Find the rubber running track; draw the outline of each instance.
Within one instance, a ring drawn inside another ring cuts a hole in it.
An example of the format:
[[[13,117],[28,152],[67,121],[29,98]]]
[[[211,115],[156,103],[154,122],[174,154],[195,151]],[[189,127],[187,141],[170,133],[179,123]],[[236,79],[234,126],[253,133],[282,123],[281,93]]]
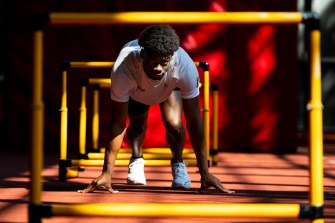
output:
[[[45,153],[45,166],[43,173],[44,189],[42,195],[42,201],[46,203],[144,203],[152,203],[291,203],[308,204],[308,189],[309,181],[307,148],[301,146],[297,153],[284,155],[252,153],[220,153],[218,166],[211,166],[209,171],[219,178],[228,189],[236,190],[236,194],[218,194],[214,189],[210,189],[203,194],[195,194],[196,189],[200,186],[197,168],[189,166],[188,170],[192,181],[192,190],[174,190],[170,188],[172,178],[170,167],[146,167],[147,186],[126,186],[127,167],[116,167],[113,179],[113,188],[118,189],[120,193],[110,194],[105,191],[98,191],[88,194],[79,194],[76,190],[85,188],[93,179],[101,173],[101,167],[86,167],[84,171],[80,172],[79,177],[63,182],[58,182],[58,153]],[[24,152],[10,152],[0,152],[1,165],[0,180],[0,223],[19,223],[28,221],[29,185],[29,154]],[[68,223],[72,222],[97,223],[115,222],[120,223],[140,223],[147,222],[170,223],[181,222],[185,223],[194,222],[284,222],[310,222],[309,220],[289,219],[262,219],[196,218],[132,218],[92,217],[57,217],[45,218],[41,222],[50,223]],[[335,147],[333,143],[325,146],[324,159],[324,179],[325,203],[324,208],[325,222],[335,222]]]

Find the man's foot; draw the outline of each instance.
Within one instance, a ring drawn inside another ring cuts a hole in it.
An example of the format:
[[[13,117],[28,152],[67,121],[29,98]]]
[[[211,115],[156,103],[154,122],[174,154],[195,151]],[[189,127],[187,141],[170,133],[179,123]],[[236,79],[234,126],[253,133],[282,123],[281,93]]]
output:
[[[144,159],[142,158],[134,158],[136,159],[131,159],[129,165],[127,181],[128,184],[137,185],[146,185],[146,180],[144,172]]]
[[[191,184],[190,179],[187,172],[186,166],[184,162],[179,162],[175,163],[172,163],[172,174],[173,176],[172,187],[175,188],[190,189]]]

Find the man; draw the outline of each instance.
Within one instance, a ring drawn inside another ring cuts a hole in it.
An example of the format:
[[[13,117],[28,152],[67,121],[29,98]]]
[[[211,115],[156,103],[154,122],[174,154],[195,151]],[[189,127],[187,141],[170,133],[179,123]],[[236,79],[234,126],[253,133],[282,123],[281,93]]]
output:
[[[233,193],[233,191],[224,188],[219,179],[208,172],[207,153],[205,148],[203,128],[198,99],[199,94],[198,81],[198,72],[191,58],[179,45],[179,38],[174,29],[168,25],[153,25],[144,29],[137,40],[133,40],[124,46],[114,64],[111,76],[112,80],[111,91],[112,111],[105,151],[104,163],[102,173],[85,189],[78,192],[88,193],[102,187],[112,193],[118,192],[111,187],[111,180],[116,158],[124,136],[132,148],[132,156],[130,161],[127,184],[147,184],[144,172],[144,162],[142,154],[142,147],[146,131],[149,107],[153,104],[159,104],[164,126],[166,130],[166,139],[170,146],[172,153],[171,167],[173,177],[172,188],[190,189],[191,183],[182,156],[186,133],[182,121],[182,112],[184,111],[187,129],[196,157],[201,178],[201,190],[212,187],[222,192]],[[129,116],[129,126],[125,127],[127,116]]]

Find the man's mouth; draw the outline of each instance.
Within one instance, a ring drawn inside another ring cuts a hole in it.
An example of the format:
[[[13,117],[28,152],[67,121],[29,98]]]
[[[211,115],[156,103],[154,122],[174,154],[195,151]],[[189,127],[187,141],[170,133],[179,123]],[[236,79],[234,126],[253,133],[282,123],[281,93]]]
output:
[[[162,79],[163,75],[163,73],[159,73],[157,74],[152,74],[151,73],[150,78],[154,80],[158,80]]]

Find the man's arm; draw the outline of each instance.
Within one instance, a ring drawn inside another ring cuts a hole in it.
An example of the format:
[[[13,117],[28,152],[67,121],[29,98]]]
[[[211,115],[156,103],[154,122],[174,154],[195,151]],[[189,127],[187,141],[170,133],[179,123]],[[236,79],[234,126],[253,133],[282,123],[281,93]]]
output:
[[[118,152],[121,146],[126,129],[126,120],[128,112],[128,102],[123,103],[117,102],[112,100],[111,115],[110,122],[108,128],[108,134],[106,139],[105,150],[105,154],[103,167],[102,174],[94,180],[92,182],[86,189],[77,191],[83,193],[89,193],[94,191],[99,188],[103,188],[108,190],[109,192],[114,193],[118,191],[113,190],[111,186],[111,180]]]
[[[186,126],[191,142],[193,148],[196,155],[197,163],[201,177],[201,190],[204,190],[212,186],[218,190],[222,192],[232,193],[235,192],[223,187],[219,179],[215,177],[209,173],[208,163],[207,152],[205,145],[204,137],[203,124],[201,117],[198,97],[190,99],[183,99],[183,104],[184,114],[186,121]]]
[[[108,133],[105,144],[105,153],[103,169],[103,173],[111,176],[113,171],[117,155],[122,143],[126,128],[126,120],[128,112],[128,102],[122,103],[112,100],[111,112],[111,116],[108,128]]]
[[[194,97],[196,98],[188,99],[183,99],[183,104],[184,114],[186,121],[186,126],[191,142],[193,148],[196,155],[198,165],[201,176],[204,174],[208,174],[208,170],[207,153],[205,146],[204,138],[203,123],[201,118],[198,97]]]

